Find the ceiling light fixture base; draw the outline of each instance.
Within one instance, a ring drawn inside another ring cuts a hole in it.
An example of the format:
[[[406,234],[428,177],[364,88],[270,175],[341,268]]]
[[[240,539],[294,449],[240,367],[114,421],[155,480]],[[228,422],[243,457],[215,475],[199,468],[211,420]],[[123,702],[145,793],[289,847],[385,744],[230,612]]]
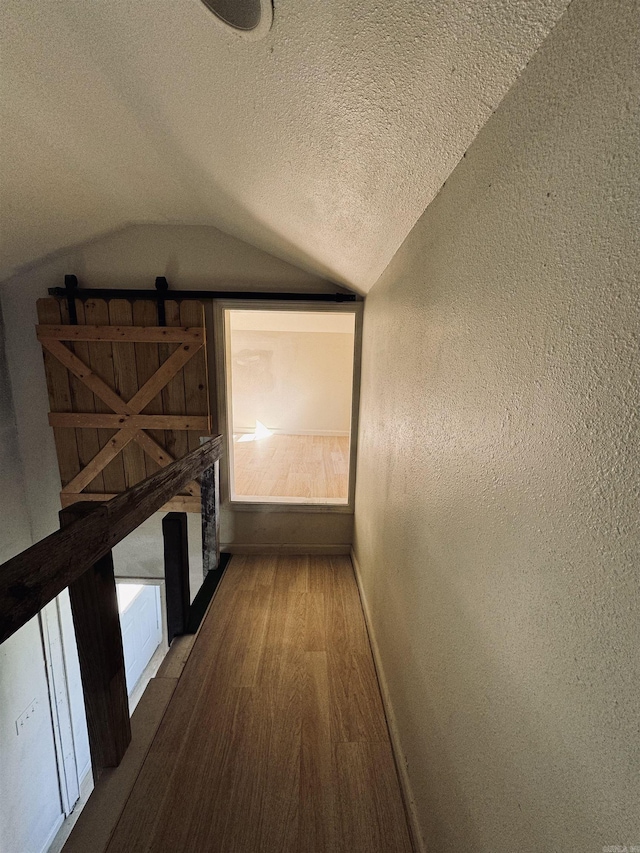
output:
[[[269,31],[273,22],[273,7],[272,0],[201,0],[202,4],[212,13],[212,17],[216,24],[228,33],[230,32],[246,40],[256,41],[264,37]]]

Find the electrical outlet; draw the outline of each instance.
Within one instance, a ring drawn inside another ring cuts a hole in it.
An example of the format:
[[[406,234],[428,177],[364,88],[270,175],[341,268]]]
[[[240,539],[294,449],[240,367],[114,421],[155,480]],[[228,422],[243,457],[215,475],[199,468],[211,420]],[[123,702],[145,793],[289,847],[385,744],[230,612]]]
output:
[[[36,712],[38,704],[37,700],[34,699],[20,716],[16,720],[16,732],[18,736],[24,733],[25,729],[29,722],[34,716]]]

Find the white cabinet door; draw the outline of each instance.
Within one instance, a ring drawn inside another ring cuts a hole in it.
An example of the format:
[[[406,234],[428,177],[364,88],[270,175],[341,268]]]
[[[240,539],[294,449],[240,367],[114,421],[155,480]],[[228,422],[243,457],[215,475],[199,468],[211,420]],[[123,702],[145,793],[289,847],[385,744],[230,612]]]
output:
[[[125,665],[127,689],[130,695],[162,639],[162,628],[159,587],[155,585],[122,584],[118,583],[118,595]]]

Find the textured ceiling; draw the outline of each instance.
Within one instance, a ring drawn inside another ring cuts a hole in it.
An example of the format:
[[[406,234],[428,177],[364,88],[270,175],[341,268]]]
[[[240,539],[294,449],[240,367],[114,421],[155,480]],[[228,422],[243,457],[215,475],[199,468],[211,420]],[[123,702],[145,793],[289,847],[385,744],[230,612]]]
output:
[[[301,267],[364,291],[370,288],[567,4],[566,0],[326,0],[276,0],[273,28],[262,41],[248,42],[218,26],[200,0],[55,0],[5,0],[3,5],[2,198],[2,277],[43,255],[133,222],[210,224]]]

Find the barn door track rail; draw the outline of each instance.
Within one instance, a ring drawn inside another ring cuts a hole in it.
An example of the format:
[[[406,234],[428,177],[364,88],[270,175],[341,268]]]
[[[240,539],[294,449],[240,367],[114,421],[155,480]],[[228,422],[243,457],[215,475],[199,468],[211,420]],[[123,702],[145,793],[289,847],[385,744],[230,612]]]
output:
[[[304,302],[333,302],[337,303],[361,301],[362,297],[346,288],[333,292],[298,292],[222,290],[177,290],[169,291],[169,284],[166,277],[158,276],[155,282],[155,289],[87,288],[79,287],[77,277],[73,275],[65,275],[65,286],[48,288],[49,296],[68,299],[70,319],[74,324],[74,300],[101,299],[143,299],[156,301],[158,306],[158,325],[164,325],[164,301],[168,298],[199,301],[216,299],[227,300],[295,301]]]

